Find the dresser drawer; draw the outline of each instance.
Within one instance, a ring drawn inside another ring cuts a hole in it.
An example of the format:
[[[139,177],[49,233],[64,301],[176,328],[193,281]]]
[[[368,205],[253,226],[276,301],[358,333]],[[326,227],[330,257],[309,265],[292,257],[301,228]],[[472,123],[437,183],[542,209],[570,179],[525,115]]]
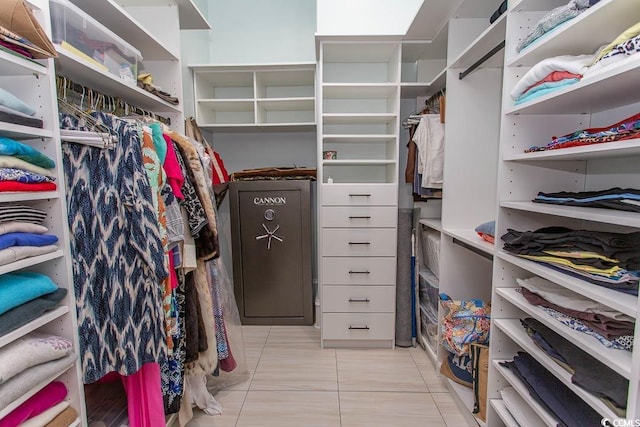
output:
[[[323,228],[322,233],[323,243],[322,256],[396,256],[397,233],[395,228],[382,229],[350,228]]]
[[[396,290],[395,286],[325,286],[322,287],[322,309],[324,313],[367,313],[371,312],[386,313],[394,313],[395,309],[395,302]]]
[[[361,206],[374,205],[384,205],[397,206],[397,185],[383,184],[370,184],[348,185],[324,184],[322,188],[322,205],[326,206],[345,205]]]
[[[394,338],[395,330],[395,313],[324,313],[322,316],[322,338],[326,340],[388,340]]]
[[[397,266],[395,257],[322,257],[322,281],[324,285],[395,285],[396,281],[396,270]]]
[[[396,207],[376,206],[333,206],[322,208],[322,223],[323,227],[343,227],[347,228],[376,227],[396,227],[398,213]]]

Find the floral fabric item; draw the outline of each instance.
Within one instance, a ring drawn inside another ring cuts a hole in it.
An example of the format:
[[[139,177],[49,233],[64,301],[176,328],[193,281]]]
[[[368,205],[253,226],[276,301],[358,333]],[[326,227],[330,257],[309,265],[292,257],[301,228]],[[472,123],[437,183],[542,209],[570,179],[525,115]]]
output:
[[[445,312],[443,322],[442,343],[446,350],[452,353],[459,355],[470,354],[470,344],[475,343],[484,344],[488,343],[489,338],[490,320],[490,304],[477,299],[467,300],[453,300],[444,293],[440,293],[440,299],[441,305]]]
[[[21,169],[13,168],[0,168],[0,181],[15,181],[23,183],[32,183],[53,182],[55,178],[39,174]]]

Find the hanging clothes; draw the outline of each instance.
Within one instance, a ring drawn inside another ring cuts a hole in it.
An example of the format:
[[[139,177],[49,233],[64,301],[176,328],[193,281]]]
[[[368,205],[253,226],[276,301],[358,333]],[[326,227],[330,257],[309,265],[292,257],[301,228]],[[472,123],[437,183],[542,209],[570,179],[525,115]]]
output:
[[[165,262],[165,253],[152,198],[152,191],[144,169],[141,140],[136,126],[104,113],[92,113],[96,121],[113,130],[120,139],[113,149],[107,150],[74,143],[62,145],[68,210],[68,217],[79,332],[80,352],[84,383],[93,383],[112,371],[129,376],[139,371],[147,363],[165,363],[167,356],[167,350],[161,283],[169,275]],[[61,115],[61,127],[65,129],[82,130],[76,117]]]

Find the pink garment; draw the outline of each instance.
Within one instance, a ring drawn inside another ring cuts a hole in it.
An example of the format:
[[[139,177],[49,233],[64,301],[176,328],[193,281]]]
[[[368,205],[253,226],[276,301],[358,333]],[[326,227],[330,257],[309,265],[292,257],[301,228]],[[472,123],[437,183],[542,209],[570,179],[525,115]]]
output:
[[[127,395],[129,427],[156,427],[165,425],[164,406],[161,388],[160,366],[156,363],[146,363],[139,371],[132,375],[126,376],[122,376],[121,379]]]
[[[541,84],[548,82],[554,82],[561,81],[567,79],[572,79],[576,78],[580,79],[583,77],[581,74],[577,74],[566,71],[554,71],[549,74],[544,78],[536,83],[530,86],[524,93]]]
[[[65,385],[61,382],[52,382],[39,391],[15,409],[10,413],[0,420],[0,427],[15,427],[29,419],[40,414],[63,401],[67,395],[67,390]]]
[[[167,134],[162,134],[167,144],[167,151],[165,160],[163,167],[167,176],[167,181],[173,191],[174,195],[180,199],[184,199],[184,196],[180,190],[184,183],[184,178],[182,171],[178,162],[171,138]]]

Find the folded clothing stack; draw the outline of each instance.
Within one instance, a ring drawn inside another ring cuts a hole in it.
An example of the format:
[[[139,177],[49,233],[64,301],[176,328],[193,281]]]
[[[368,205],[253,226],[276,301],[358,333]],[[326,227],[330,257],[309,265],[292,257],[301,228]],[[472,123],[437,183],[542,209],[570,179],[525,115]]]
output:
[[[640,190],[628,188],[624,189],[616,187],[605,190],[597,191],[571,192],[565,192],[547,193],[539,192],[537,196],[533,201],[539,203],[555,204],[562,205],[605,208],[625,211],[640,212]]]
[[[504,242],[504,250],[522,258],[528,259],[590,283],[637,296],[640,271],[640,232],[624,234],[584,230],[573,230],[563,227],[547,227],[532,231],[520,231],[509,229],[501,238]]]
[[[0,137],[0,192],[17,191],[33,192],[34,191],[55,191],[57,187],[54,182],[55,178],[54,170],[55,162],[50,158],[36,149],[28,145],[6,137]]]

